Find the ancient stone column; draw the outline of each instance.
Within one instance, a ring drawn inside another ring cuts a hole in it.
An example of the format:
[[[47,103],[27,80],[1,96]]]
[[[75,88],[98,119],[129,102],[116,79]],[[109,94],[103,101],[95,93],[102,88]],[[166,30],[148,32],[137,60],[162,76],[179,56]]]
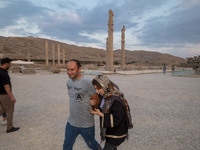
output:
[[[108,38],[106,38],[106,65],[107,63],[109,58],[108,53]]]
[[[60,66],[60,44],[58,44],[58,66]]]
[[[121,52],[122,56],[121,65],[122,70],[126,69],[125,68],[125,26],[123,26],[123,28],[121,30]]]
[[[28,62],[32,61],[31,60],[30,55],[30,45],[32,44],[28,43]]]
[[[48,53],[48,42],[47,40],[45,45],[46,53],[46,64],[48,67],[49,63],[48,65],[49,60]]]
[[[114,15],[111,9],[110,8],[109,12],[108,29],[109,27],[108,32],[108,33],[107,47],[109,48],[106,49],[107,53],[108,56],[106,56],[107,60],[106,58],[106,65],[105,70],[112,71],[114,71],[113,58],[113,17]]]
[[[65,64],[65,48],[63,48],[63,67]]]
[[[52,65],[55,66],[55,53],[54,44],[52,44]]]

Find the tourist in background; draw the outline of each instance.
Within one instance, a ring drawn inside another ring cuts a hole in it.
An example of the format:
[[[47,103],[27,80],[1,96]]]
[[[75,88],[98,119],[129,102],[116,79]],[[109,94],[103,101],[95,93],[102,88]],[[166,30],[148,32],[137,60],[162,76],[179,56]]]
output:
[[[84,77],[81,73],[81,65],[80,61],[76,60],[72,59],[74,60],[70,60],[67,64],[67,73],[70,79],[69,79],[67,83],[67,87],[69,95],[69,114],[68,121],[66,125],[65,136],[65,138],[63,146],[63,150],[72,150],[74,144],[76,139],[79,134],[82,136],[86,143],[89,148],[95,150],[101,150],[101,148],[97,141],[95,139],[94,117],[90,112],[89,109],[91,107],[89,102],[91,98],[94,99],[98,99],[98,95],[97,95],[90,79],[85,76]]]
[[[10,78],[7,70],[10,68],[12,59],[7,58],[3,58],[1,59],[0,74],[0,116],[6,113],[7,119],[7,133],[13,132],[19,130],[19,127],[15,128],[14,126],[13,128],[13,121],[14,105],[16,102],[16,100],[12,92],[12,88]]]
[[[174,75],[175,66],[173,65],[172,64],[171,71],[171,75]]]
[[[166,70],[166,65],[164,63],[163,68],[163,73],[165,76]]]
[[[100,133],[102,141],[106,140],[103,150],[117,150],[117,146],[119,146],[128,136],[128,129],[133,127],[131,119],[131,116],[129,107],[127,101],[122,93],[119,91],[118,86],[109,80],[106,76],[102,75],[98,75],[93,79],[92,84],[93,84],[96,91],[100,96],[101,97],[101,101],[100,108],[98,109],[89,109],[92,114],[100,116]],[[96,105],[96,100],[92,99],[90,102],[91,106]]]

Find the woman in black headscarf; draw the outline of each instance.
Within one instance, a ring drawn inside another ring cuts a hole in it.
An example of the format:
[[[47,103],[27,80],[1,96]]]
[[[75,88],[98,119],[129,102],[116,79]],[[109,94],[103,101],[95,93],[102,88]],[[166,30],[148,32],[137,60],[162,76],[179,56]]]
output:
[[[117,146],[119,146],[127,137],[128,139],[128,129],[133,127],[132,123],[131,118],[130,110],[126,99],[124,97],[123,93],[120,92],[118,86],[109,80],[106,76],[102,75],[98,75],[93,79],[92,83],[97,92],[101,98],[101,101],[99,109],[93,108],[95,109],[89,109],[92,114],[100,116],[101,139],[102,141],[106,140],[105,146],[104,146],[103,150],[117,150]],[[93,107],[94,106],[96,102],[95,100],[91,100],[90,103]]]

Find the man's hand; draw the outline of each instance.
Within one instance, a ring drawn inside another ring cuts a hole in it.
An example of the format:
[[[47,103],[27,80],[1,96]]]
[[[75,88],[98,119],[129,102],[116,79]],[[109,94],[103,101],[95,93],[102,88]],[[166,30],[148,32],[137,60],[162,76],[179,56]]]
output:
[[[4,86],[5,90],[8,95],[13,103],[17,102],[16,101],[16,100],[12,92],[9,84],[5,85]]]
[[[13,97],[11,97],[11,100],[14,104],[16,101],[17,100]]]

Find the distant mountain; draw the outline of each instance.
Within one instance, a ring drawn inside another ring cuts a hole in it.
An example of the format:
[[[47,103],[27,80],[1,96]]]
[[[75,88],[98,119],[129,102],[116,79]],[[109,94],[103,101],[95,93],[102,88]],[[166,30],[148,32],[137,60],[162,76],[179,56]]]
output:
[[[98,56],[101,57],[105,57],[106,54],[105,51],[106,50],[87,47],[81,47],[73,45],[71,45],[56,41],[46,39],[29,37],[7,37],[9,38],[4,38],[0,39],[0,54],[3,54],[10,57],[14,59],[27,59],[28,55],[28,48],[30,51],[31,59],[40,60],[45,60],[46,55],[45,46],[46,41],[48,41],[49,57],[49,59],[52,59],[52,45],[54,45],[55,53],[55,57],[57,60],[57,49],[59,43],[60,45],[61,59],[62,57],[62,52],[64,47],[65,49],[65,53],[66,59],[70,59],[72,58],[79,59],[84,61],[88,60],[89,61],[93,61],[97,60]]]
[[[126,59],[126,63],[131,62],[139,62],[155,64],[164,64],[162,63],[171,64],[178,64],[186,61],[185,60],[185,59],[168,54],[164,54],[164,53],[148,51],[141,50],[129,51],[131,50],[126,50],[125,52],[126,56],[125,54]],[[119,59],[121,55],[121,50],[115,50],[114,52],[114,56]]]
[[[30,53],[31,59],[36,60],[42,60],[44,61],[46,56],[45,47],[45,42],[48,41],[49,57],[49,59],[52,59],[52,45],[54,45],[55,51],[55,57],[57,60],[57,50],[58,44],[60,44],[61,60],[62,58],[63,47],[65,50],[65,54],[66,60],[68,60],[72,58],[81,60],[82,61],[105,61],[106,59],[106,51],[103,49],[94,48],[88,47],[83,47],[72,45],[67,44],[60,42],[46,39],[30,37],[2,37],[4,38],[0,38],[0,54],[2,54],[13,59],[27,59],[28,55],[28,50],[30,50]],[[134,62],[141,63],[145,63],[162,64],[166,62],[171,64],[183,62],[185,61],[185,59],[167,54],[162,54],[164,53],[146,51],[142,50],[138,51],[133,51],[127,50],[125,51],[126,63]],[[120,62],[121,60],[121,50],[114,50],[114,61],[116,62]]]
[[[6,37],[0,36],[0,38],[4,38]]]

